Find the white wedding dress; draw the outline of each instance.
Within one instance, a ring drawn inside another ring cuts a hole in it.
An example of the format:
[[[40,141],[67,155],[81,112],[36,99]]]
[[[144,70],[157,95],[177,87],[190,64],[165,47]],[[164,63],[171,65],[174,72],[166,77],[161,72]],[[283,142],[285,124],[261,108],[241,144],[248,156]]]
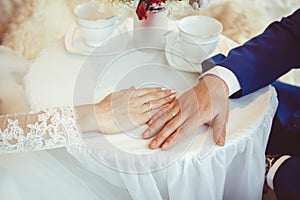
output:
[[[77,200],[88,199],[86,200],[101,199],[123,199],[129,196],[127,192],[107,182],[107,181],[83,168],[80,163],[67,152],[65,147],[72,145],[80,147],[82,143],[75,120],[73,109],[70,107],[47,110],[36,113],[29,113],[4,115],[0,117],[0,200],[41,200]]]

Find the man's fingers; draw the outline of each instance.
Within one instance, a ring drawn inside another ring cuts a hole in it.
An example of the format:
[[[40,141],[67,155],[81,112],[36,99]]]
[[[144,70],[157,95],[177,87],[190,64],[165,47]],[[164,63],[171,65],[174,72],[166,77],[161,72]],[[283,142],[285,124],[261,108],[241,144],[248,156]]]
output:
[[[174,118],[169,121],[163,128],[155,137],[149,144],[149,148],[152,149],[154,149],[160,147],[165,141],[168,137],[176,131],[178,127],[180,127],[183,122],[183,120],[181,114],[177,114],[179,115],[174,116]],[[169,117],[172,117],[170,113],[167,113],[171,116]]]
[[[227,119],[226,115],[220,115],[220,114],[216,116],[212,123],[213,129],[213,135],[215,143],[220,146],[224,146],[225,145],[226,131],[226,123]]]
[[[142,138],[144,138],[146,139],[151,137],[157,134],[163,127],[167,122],[173,118],[168,112],[168,110],[175,110],[173,111],[175,114],[179,112],[179,110],[175,109],[175,104],[173,101],[172,103],[168,105],[165,107],[163,107],[157,111],[147,123],[148,127],[149,126],[142,134]]]

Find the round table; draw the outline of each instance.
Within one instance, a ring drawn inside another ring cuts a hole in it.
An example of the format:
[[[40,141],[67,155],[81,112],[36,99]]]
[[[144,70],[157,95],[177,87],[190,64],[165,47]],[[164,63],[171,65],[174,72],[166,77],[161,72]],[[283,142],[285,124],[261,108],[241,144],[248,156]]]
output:
[[[104,179],[112,185],[122,189],[124,199],[252,199],[261,199],[264,176],[264,154],[272,121],[277,105],[276,93],[273,87],[269,86],[243,98],[230,100],[230,112],[227,127],[226,146],[220,147],[215,145],[212,138],[212,130],[207,127],[202,127],[192,136],[170,151],[150,150],[146,147],[149,140],[142,140],[139,136],[144,126],[138,128],[125,134],[106,136],[96,133],[82,134],[84,145],[79,147],[73,146],[68,147],[68,152],[82,163],[83,167]],[[138,87],[161,86],[178,89],[179,93],[191,88],[197,81],[200,74],[180,71],[169,66],[166,60],[164,49],[136,49],[131,47],[112,55],[92,56],[74,54],[66,52],[63,39],[44,51],[40,55],[32,64],[25,80],[26,91],[32,109],[36,110],[51,107],[74,105],[94,102],[102,98],[112,91],[128,87],[132,85]],[[236,44],[222,35],[216,53],[221,52],[225,54]],[[170,29],[175,29],[173,24]],[[131,42],[129,37],[129,47]]]

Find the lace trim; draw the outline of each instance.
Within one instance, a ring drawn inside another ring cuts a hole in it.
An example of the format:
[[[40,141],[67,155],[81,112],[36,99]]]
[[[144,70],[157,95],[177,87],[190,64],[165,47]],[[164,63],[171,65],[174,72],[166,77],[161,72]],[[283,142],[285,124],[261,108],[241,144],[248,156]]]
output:
[[[24,152],[41,150],[57,148],[66,146],[67,142],[70,144],[80,144],[81,140],[77,126],[75,120],[74,110],[71,107],[61,108],[42,111],[40,114],[36,113],[30,113],[28,115],[37,114],[37,119],[34,123],[28,124],[24,127],[19,126],[19,119],[12,119],[8,116],[6,129],[2,130],[0,128],[0,153],[5,153]],[[24,115],[25,119],[28,116]]]
[[[83,143],[82,138],[81,138],[79,129],[76,123],[77,116],[75,111],[73,107],[68,107],[67,109],[63,109],[63,115],[66,116],[64,119],[65,130],[67,134],[68,138],[68,145],[82,145]]]

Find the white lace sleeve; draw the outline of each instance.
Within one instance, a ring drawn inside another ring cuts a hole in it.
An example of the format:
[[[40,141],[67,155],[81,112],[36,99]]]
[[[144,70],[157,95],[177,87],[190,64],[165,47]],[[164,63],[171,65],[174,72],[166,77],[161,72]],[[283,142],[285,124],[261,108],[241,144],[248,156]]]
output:
[[[66,146],[68,144],[77,144],[81,141],[78,129],[76,123],[74,111],[72,107],[67,107],[65,108],[58,108],[41,111],[37,113],[30,113],[12,114],[0,116],[0,154],[7,153],[23,152],[57,148]]]

